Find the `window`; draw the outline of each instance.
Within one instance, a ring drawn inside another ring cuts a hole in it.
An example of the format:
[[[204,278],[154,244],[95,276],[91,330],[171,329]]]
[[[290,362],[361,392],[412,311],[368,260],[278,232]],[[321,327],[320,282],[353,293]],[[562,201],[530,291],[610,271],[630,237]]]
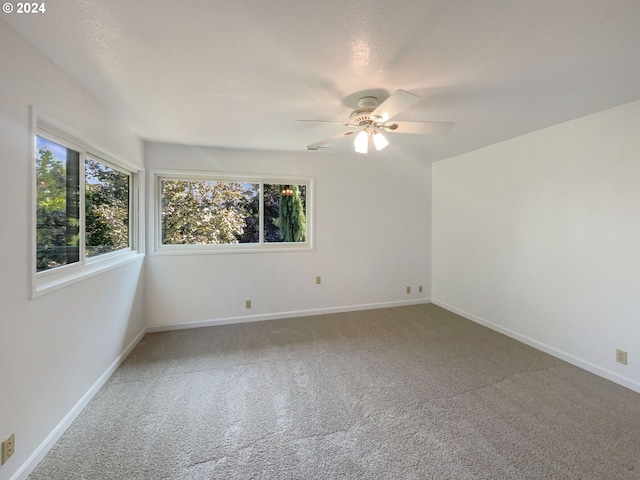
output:
[[[244,183],[207,180],[176,180],[162,179],[161,184],[161,232],[163,245],[204,245],[250,243],[257,242],[259,235],[258,207],[260,186],[255,183]]]
[[[61,286],[85,276],[124,261],[126,257],[135,256],[134,227],[135,173],[118,161],[70,135],[66,136],[60,129],[44,122],[39,121],[35,141],[35,236],[34,243],[35,269],[34,295]]]
[[[79,195],[80,191],[80,152],[71,149],[37,135],[36,178],[36,268],[38,272],[74,263],[79,261],[80,249],[79,245],[80,209]]]
[[[312,179],[272,178],[258,178],[238,176],[161,172],[156,174],[156,252],[193,252],[240,251],[270,249],[311,249],[309,195]]]
[[[129,248],[131,244],[130,231],[130,212],[129,214],[131,174],[106,165],[93,158],[85,158],[85,210],[86,256],[91,257],[123,249]]]

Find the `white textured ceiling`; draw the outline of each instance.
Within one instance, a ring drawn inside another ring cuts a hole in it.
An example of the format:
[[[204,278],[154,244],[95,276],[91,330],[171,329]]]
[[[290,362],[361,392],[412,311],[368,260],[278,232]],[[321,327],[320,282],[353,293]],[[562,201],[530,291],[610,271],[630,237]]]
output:
[[[3,14],[2,18],[117,115],[121,116],[139,136],[150,141],[251,149],[303,151],[306,145],[343,131],[341,126],[296,122],[300,119],[346,120],[358,97],[372,92],[383,99],[399,87],[421,96],[421,101],[398,116],[396,120],[450,121],[456,124],[449,137],[390,134],[391,146],[383,152],[410,154],[424,161],[434,161],[640,98],[640,0],[433,0],[367,1],[321,0],[226,1],[214,0],[47,0],[45,14]],[[348,137],[330,145],[326,152],[352,150]]]

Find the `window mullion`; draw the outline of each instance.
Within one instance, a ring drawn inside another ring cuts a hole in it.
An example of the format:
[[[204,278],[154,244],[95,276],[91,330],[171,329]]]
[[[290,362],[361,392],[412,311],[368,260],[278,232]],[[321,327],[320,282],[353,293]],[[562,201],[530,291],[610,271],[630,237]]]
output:
[[[155,193],[154,206],[155,229],[153,238],[154,244],[154,251],[158,249],[164,242],[162,235],[162,220],[163,202],[162,177],[156,176],[154,184]]]
[[[129,175],[128,185],[129,191],[129,216],[128,220],[129,228],[129,248],[133,250],[137,248],[138,229],[133,220],[135,216],[133,212],[138,212],[137,197],[136,193],[137,189],[136,173],[131,172]]]
[[[79,244],[80,263],[85,264],[86,262],[86,197],[85,199],[86,191],[85,184],[86,178],[86,174],[85,170],[87,154],[83,149],[80,153],[80,157],[79,178],[80,176],[79,189],[80,221]]]
[[[259,195],[259,244],[261,247],[264,243],[264,182],[260,180]]]

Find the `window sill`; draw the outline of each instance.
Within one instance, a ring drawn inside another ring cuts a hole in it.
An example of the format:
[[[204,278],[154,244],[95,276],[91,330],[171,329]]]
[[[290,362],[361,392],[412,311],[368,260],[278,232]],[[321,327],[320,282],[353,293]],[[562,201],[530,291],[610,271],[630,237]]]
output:
[[[65,267],[61,267],[53,271],[42,272],[35,275],[31,298],[36,298],[46,294],[76,283],[91,277],[118,267],[144,257],[144,255],[135,251],[125,251],[106,255],[102,258],[87,261],[85,264],[72,265]]]
[[[157,247],[151,252],[151,256],[176,255],[199,255],[249,253],[282,252],[291,252],[310,251],[314,250],[312,243],[297,243],[293,244],[279,243],[256,245],[251,244],[239,245],[238,244],[228,245],[165,245]]]

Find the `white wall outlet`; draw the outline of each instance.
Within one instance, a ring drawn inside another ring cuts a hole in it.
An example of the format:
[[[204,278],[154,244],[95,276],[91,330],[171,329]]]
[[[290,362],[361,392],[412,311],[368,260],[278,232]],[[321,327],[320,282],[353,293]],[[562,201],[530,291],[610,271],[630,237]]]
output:
[[[252,307],[252,301],[250,300],[246,300],[245,303],[245,308],[247,309],[251,309]]]
[[[411,293],[411,288],[412,287],[408,286],[406,288],[406,293],[409,294]]]
[[[15,450],[15,434],[11,434],[11,436],[2,442],[1,453],[1,464],[3,464],[14,454]]]
[[[321,276],[316,276],[315,279],[315,283],[316,285],[320,285],[321,283]]]
[[[617,349],[616,352],[616,362],[626,365],[628,364],[627,359],[627,352],[619,349]]]

